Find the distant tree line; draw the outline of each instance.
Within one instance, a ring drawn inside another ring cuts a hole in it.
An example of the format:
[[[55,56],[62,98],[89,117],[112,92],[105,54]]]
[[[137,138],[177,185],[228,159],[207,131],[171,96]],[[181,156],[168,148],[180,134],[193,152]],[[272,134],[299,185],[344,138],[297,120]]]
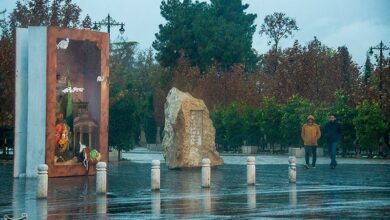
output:
[[[156,89],[157,93],[153,97],[159,97],[162,103],[155,103],[154,110],[159,119],[163,118],[163,99],[170,88],[174,86],[204,100],[210,109],[217,132],[216,142],[221,146],[236,148],[245,143],[250,143],[260,146],[279,144],[286,146],[298,146],[300,142],[299,130],[308,114],[315,114],[322,126],[327,120],[328,114],[335,113],[343,124],[343,135],[342,146],[344,154],[351,149],[377,150],[380,138],[389,134],[390,102],[389,95],[390,77],[389,58],[385,59],[383,70],[383,79],[384,89],[380,100],[378,65],[372,64],[369,54],[363,68],[358,66],[353,60],[346,46],[341,46],[336,49],[326,46],[316,37],[306,45],[301,45],[297,39],[290,48],[280,48],[280,41],[290,36],[299,29],[295,20],[282,13],[276,13],[266,16],[259,33],[268,37],[272,46],[268,52],[260,54],[251,49],[256,56],[254,69],[251,63],[242,61],[231,62],[227,65],[219,62],[210,62],[206,64],[198,62],[199,53],[193,53],[192,48],[204,48],[196,39],[188,42],[183,39],[189,39],[173,30],[183,30],[181,24],[190,31],[203,29],[186,14],[176,8],[200,7],[205,11],[221,6],[224,13],[214,14],[213,20],[230,20],[228,15],[240,13],[242,17],[251,17],[245,11],[249,5],[243,5],[240,0],[232,1],[226,7],[218,4],[224,1],[210,1],[210,4],[188,1],[167,0],[162,3],[161,12],[167,23],[160,26],[160,30],[153,45],[157,52],[157,59],[171,57],[170,65],[159,59],[163,66],[172,66],[167,77],[171,77],[170,83],[160,89]],[[221,33],[216,41],[209,37],[208,43],[213,45],[236,36]],[[252,36],[244,39],[252,39],[254,31],[248,27],[245,34],[239,37]],[[181,15],[188,18],[191,25],[176,22],[177,19],[182,21]],[[172,41],[178,39],[193,46],[188,48]],[[230,51],[228,46],[224,53],[236,54],[235,47]],[[252,20],[246,27],[254,25]],[[234,19],[239,24],[241,19]],[[241,38],[238,42],[245,42]],[[207,38],[206,34],[201,37]]]
[[[299,96],[292,96],[284,103],[279,103],[273,98],[264,98],[260,104],[261,107],[248,105],[244,103],[233,103],[227,106],[218,106],[211,111],[211,115],[216,129],[216,142],[220,150],[240,152],[242,145],[258,146],[260,151],[267,149],[274,153],[276,143],[281,146],[281,150],[287,151],[288,147],[302,147],[303,145],[300,135],[301,127],[305,122],[308,114],[313,114],[324,135],[324,129],[329,117],[330,112],[336,115],[342,129],[342,134],[340,142],[341,155],[346,156],[351,150],[355,154],[360,154],[365,151],[370,155],[377,150],[381,143],[380,142],[381,135],[385,132],[388,125],[378,103],[371,103],[366,100],[359,104],[355,107],[351,107],[348,103],[348,97],[341,89],[335,92],[335,102],[331,104],[323,103],[316,105],[308,100]],[[318,146],[326,148],[326,141],[322,136]]]

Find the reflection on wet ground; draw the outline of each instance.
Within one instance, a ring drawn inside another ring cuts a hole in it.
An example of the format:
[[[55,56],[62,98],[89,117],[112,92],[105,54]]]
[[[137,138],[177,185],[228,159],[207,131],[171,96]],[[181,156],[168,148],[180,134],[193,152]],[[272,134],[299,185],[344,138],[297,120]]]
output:
[[[257,156],[256,186],[246,186],[246,156],[225,156],[225,165],[212,169],[211,189],[204,189],[200,187],[201,182],[200,169],[168,170],[162,162],[161,169],[161,192],[150,192],[150,160],[161,158],[161,154],[148,152],[139,149],[127,155],[132,160],[110,164],[108,172],[108,194],[104,196],[95,195],[95,177],[49,178],[48,200],[36,200],[36,179],[12,179],[12,164],[0,165],[1,184],[0,189],[0,215],[19,216],[23,213],[27,213],[30,219],[135,219],[181,219],[185,218],[200,219],[219,219],[243,217],[247,219],[270,218],[382,218],[390,215],[390,161],[376,160],[365,160],[364,164],[358,164],[353,161],[340,159],[338,168],[334,170],[329,169],[326,158],[321,158],[316,169],[304,170],[302,166],[297,167],[297,184],[288,184],[288,171],[287,156]]]

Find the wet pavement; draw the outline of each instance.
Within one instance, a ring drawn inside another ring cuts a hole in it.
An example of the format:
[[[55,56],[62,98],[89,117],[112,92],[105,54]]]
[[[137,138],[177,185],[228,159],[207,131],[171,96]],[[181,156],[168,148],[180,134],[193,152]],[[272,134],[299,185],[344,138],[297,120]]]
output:
[[[110,164],[108,171],[108,196],[99,196],[95,194],[95,177],[49,178],[48,200],[36,200],[36,189],[37,181],[33,179],[12,179],[12,164],[0,164],[0,216],[19,216],[23,213],[27,213],[29,219],[217,219],[257,219],[271,218],[288,219],[295,218],[320,219],[349,218],[384,219],[390,217],[390,160],[368,159],[363,160],[338,158],[339,166],[334,170],[329,169],[328,158],[319,158],[316,169],[305,170],[302,165],[303,160],[298,158],[297,177],[297,184],[288,184],[288,156],[256,156],[256,186],[250,187],[246,185],[246,156],[232,156],[224,155],[225,165],[211,169],[211,189],[201,189],[200,169],[167,170],[161,154],[143,149],[137,149],[123,156],[131,160]],[[154,159],[161,159],[161,192],[150,192],[150,162]]]

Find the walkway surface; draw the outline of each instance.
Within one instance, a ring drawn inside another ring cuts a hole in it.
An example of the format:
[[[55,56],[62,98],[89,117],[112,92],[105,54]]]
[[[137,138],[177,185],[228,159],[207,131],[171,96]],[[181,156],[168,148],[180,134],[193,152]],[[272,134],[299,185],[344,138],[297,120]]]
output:
[[[36,179],[12,179],[12,164],[0,164],[0,216],[19,216],[23,213],[27,213],[29,219],[186,219],[235,219],[239,217],[244,219],[275,218],[281,219],[302,218],[312,219],[331,218],[365,218],[369,219],[386,218],[390,215],[390,161],[373,159],[358,160],[354,159],[338,159],[339,165],[335,170],[329,169],[327,158],[319,158],[317,168],[305,170],[302,165],[302,159],[298,159],[297,184],[288,184],[288,156],[256,156],[256,173],[257,183],[255,187],[247,187],[246,182],[246,156],[223,156],[226,164],[212,169],[211,188],[203,190],[200,186],[201,180],[200,169],[167,170],[161,154],[138,148],[123,156],[131,161],[110,164],[108,172],[108,196],[96,196],[95,191],[95,177],[49,178],[48,200],[36,200]],[[161,159],[161,192],[150,192],[150,162],[154,159]]]

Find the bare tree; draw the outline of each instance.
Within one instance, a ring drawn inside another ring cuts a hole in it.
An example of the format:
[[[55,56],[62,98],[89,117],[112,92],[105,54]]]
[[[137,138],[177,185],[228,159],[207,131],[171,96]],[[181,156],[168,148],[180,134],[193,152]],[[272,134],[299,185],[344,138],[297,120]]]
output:
[[[261,26],[259,33],[261,35],[266,34],[270,39],[271,40],[267,42],[269,46],[273,40],[275,49],[277,49],[280,41],[282,38],[286,38],[292,35],[293,31],[295,31],[299,30],[295,20],[291,18],[286,16],[284,13],[275,12],[271,15],[267,15],[264,20],[264,22]]]

